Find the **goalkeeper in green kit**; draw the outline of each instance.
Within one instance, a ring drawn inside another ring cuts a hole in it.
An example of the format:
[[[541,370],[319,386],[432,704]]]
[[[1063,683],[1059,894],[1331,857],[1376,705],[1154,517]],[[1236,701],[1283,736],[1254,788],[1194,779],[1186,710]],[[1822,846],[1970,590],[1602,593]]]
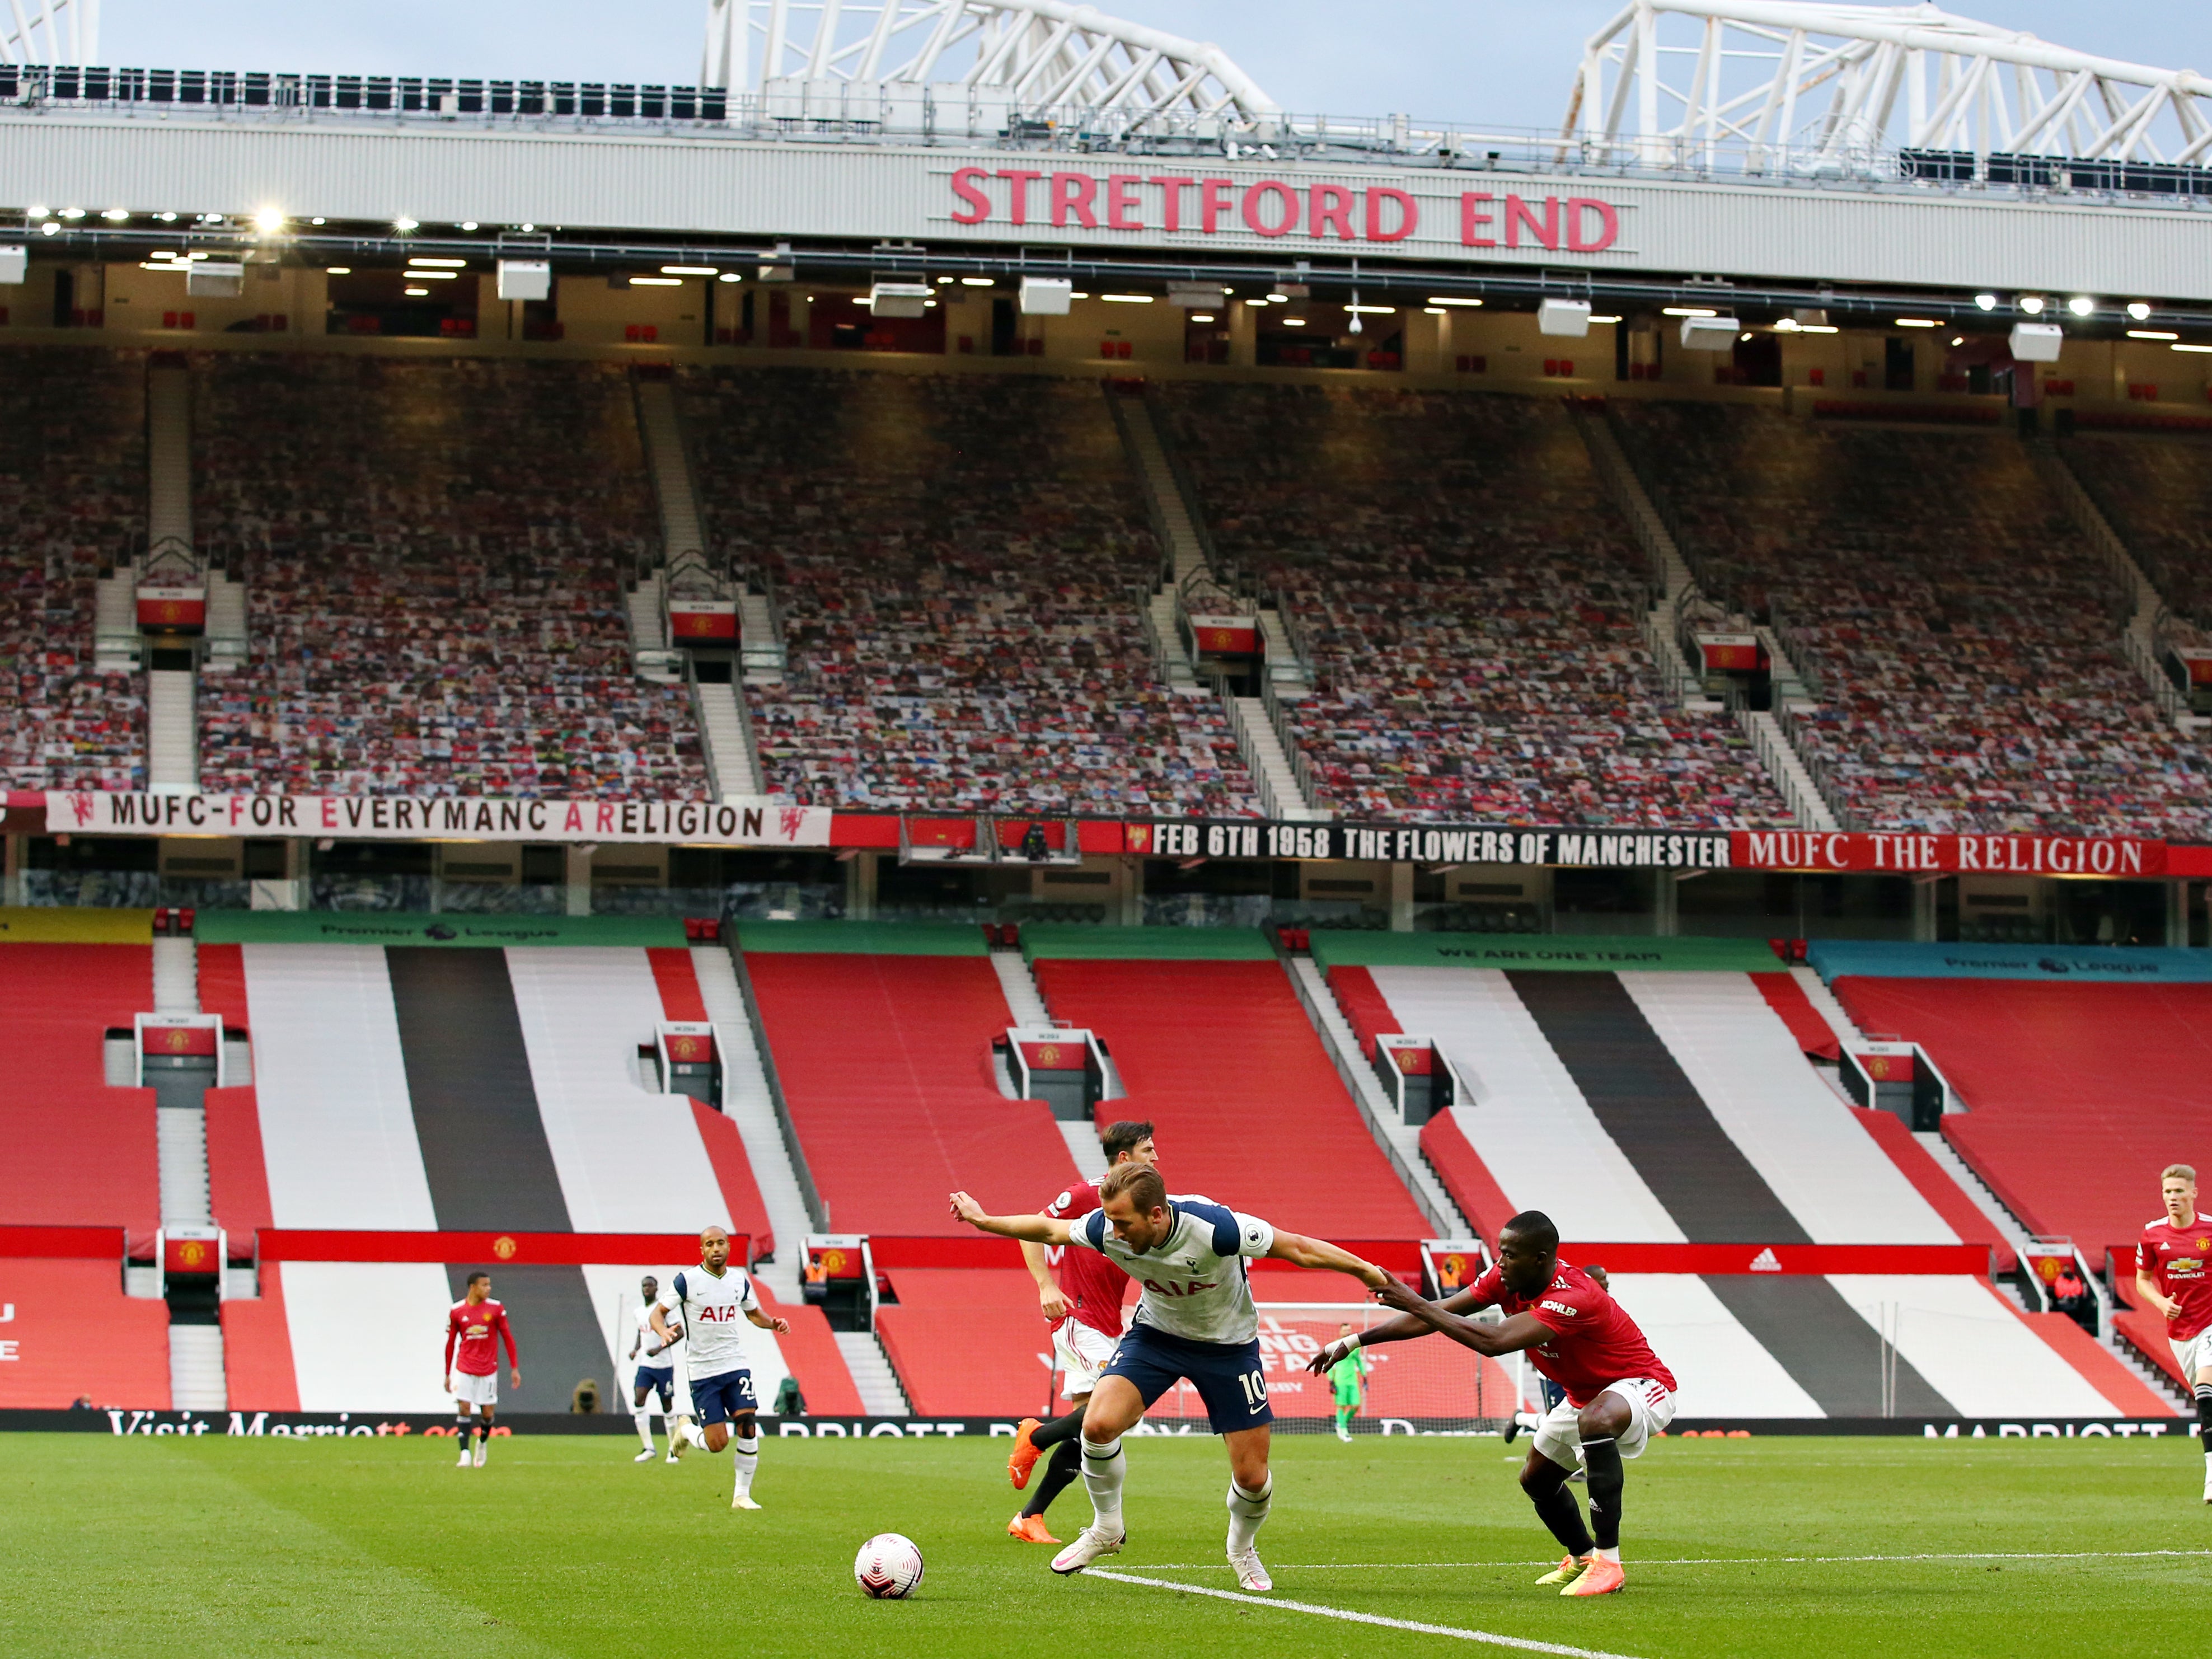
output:
[[[1364,1349],[1354,1348],[1328,1369],[1328,1375],[1334,1387],[1337,1437],[1347,1443],[1352,1439],[1348,1424],[1363,1403],[1367,1367]],[[1340,1325],[1340,1338],[1349,1337],[1352,1329],[1348,1322]]]

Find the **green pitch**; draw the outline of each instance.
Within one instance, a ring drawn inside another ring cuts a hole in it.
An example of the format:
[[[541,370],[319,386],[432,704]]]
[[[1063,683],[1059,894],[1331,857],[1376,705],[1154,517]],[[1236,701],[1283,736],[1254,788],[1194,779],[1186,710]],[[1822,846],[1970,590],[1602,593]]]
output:
[[[1273,1607],[1094,1576],[1060,1582],[1047,1571],[1048,1551],[1002,1535],[1018,1502],[1004,1478],[1005,1441],[768,1442],[751,1515],[730,1510],[727,1457],[635,1466],[635,1443],[613,1437],[503,1439],[482,1472],[453,1469],[447,1443],[415,1439],[119,1439],[88,1434],[0,1437],[0,1650],[13,1656],[885,1656],[885,1659],[1112,1653],[1265,1657],[1494,1651],[1460,1637],[1330,1619],[1323,1607],[1637,1659],[1697,1656],[2141,1655],[2185,1653],[2212,1586],[2199,1456],[2191,1441],[1665,1440],[1632,1467],[1626,1504],[1628,1590],[1607,1601],[1565,1601],[1529,1583],[1553,1559],[1497,1439],[1279,1439],[1274,1512],[1260,1540],[1277,1583]],[[1101,1565],[1118,1573],[1207,1589],[1234,1589],[1222,1561],[1224,1462],[1213,1440],[1131,1439],[1127,1552]],[[868,1602],[849,1577],[860,1542],[884,1529],[914,1536],[928,1559],[922,1590],[907,1603]],[[1065,1537],[1089,1512],[1079,1484],[1053,1511]]]

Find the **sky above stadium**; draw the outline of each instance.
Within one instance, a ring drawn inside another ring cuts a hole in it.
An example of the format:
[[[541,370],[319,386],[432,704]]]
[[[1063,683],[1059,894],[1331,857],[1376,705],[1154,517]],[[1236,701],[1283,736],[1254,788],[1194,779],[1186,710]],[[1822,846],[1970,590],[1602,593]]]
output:
[[[682,82],[696,76],[705,0],[376,0],[376,3],[289,0],[105,0],[102,58],[118,65]],[[1373,0],[1355,9],[1334,0],[1091,0],[1101,11],[1219,45],[1285,107],[1297,112],[1369,115],[1402,112],[1420,119],[1510,128],[1554,128],[1561,118],[1582,41],[1620,10],[1617,0]],[[2132,0],[2122,5],[2086,7],[2073,0],[1956,0],[1946,9],[2033,33],[2059,45],[2160,67],[2212,67],[2212,13],[2198,0]]]

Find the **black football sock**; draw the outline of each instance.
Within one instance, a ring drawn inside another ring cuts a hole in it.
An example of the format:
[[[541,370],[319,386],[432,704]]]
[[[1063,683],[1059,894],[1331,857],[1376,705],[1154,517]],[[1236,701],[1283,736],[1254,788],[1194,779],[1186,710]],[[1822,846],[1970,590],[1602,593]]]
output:
[[[1553,1468],[1540,1474],[1534,1485],[1524,1476],[1523,1486],[1539,1516],[1569,1554],[1578,1559],[1589,1555],[1595,1547],[1574,1497],[1565,1484],[1565,1470]]]
[[[1582,1440],[1589,1497],[1589,1522],[1599,1549],[1615,1550],[1619,1548],[1621,1503],[1625,1485],[1625,1473],[1618,1446],[1612,1437]]]
[[[1079,1476],[1081,1471],[1081,1451],[1079,1441],[1071,1437],[1057,1443],[1022,1512],[1024,1516],[1042,1515],[1062,1491]]]
[[[488,1439],[491,1426],[491,1420],[487,1417],[480,1415],[475,1419],[475,1437],[479,1443]]]
[[[1087,1407],[1079,1406],[1066,1414],[1042,1424],[1031,1435],[1031,1443],[1041,1449],[1073,1441],[1079,1432]]]
[[[2198,1383],[2194,1388],[2195,1401],[2200,1442],[2209,1460],[2212,1458],[2212,1384]]]

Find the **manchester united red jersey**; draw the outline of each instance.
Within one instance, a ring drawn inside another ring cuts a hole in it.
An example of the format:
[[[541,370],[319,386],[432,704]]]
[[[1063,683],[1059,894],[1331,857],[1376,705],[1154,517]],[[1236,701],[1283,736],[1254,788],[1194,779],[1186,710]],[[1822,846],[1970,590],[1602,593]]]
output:
[[[450,1310],[447,1350],[448,1369],[475,1376],[489,1375],[497,1370],[498,1343],[504,1339],[511,1367],[519,1365],[515,1343],[501,1303],[489,1298],[473,1305],[464,1299]]]
[[[1107,1336],[1118,1339],[1122,1334],[1121,1305],[1127,1275],[1101,1252],[1048,1246],[1048,1262],[1056,1272],[1072,1312],[1051,1326],[1056,1331],[1066,1317],[1072,1317]],[[1068,1220],[1100,1208],[1100,1194],[1095,1182],[1082,1182],[1061,1192],[1042,1212],[1051,1218]]]
[[[1671,1392],[1677,1387],[1672,1373],[1656,1356],[1638,1327],[1613,1298],[1580,1268],[1560,1266],[1548,1285],[1534,1297],[1522,1297],[1505,1287],[1500,1270],[1493,1266],[1472,1286],[1476,1308],[1497,1305],[1509,1316],[1528,1311],[1556,1334],[1528,1352],[1536,1369],[1561,1386],[1573,1406],[1587,1406],[1611,1384],[1638,1378],[1657,1379]]]
[[[2146,1226],[2138,1250],[2138,1267],[2161,1293],[2180,1304],[2180,1314],[2166,1323],[2169,1337],[2186,1341],[2212,1327],[2212,1274],[2208,1274],[2208,1266],[2212,1266],[2212,1222],[2199,1214],[2185,1228],[2174,1228],[2164,1216]]]

